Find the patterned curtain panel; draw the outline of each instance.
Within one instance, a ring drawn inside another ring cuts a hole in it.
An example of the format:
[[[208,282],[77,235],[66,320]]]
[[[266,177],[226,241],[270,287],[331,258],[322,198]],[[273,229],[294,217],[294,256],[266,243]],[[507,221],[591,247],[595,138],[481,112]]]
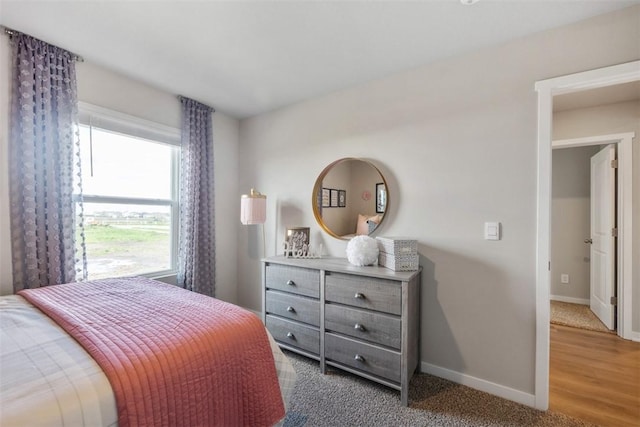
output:
[[[178,284],[187,289],[214,297],[215,283],[215,244],[213,211],[214,207],[213,152],[212,118],[213,108],[180,96],[182,107],[181,166],[180,197],[180,236],[178,270]]]
[[[16,32],[11,35],[13,76],[10,127],[10,203],[13,273],[14,289],[32,288],[75,281],[78,273],[84,279],[86,268],[86,258],[84,252],[84,236],[80,225],[79,235],[82,252],[79,257],[82,262],[76,263],[76,211],[73,193],[81,194],[79,177],[74,175],[74,162],[79,162],[79,152],[75,58],[71,53],[26,35]],[[76,272],[76,264],[81,266]]]

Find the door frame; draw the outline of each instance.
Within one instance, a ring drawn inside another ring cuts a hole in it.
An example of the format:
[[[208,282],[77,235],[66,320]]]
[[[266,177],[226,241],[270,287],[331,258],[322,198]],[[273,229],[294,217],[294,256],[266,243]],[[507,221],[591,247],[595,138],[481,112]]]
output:
[[[548,409],[549,397],[549,350],[550,328],[550,258],[551,177],[553,96],[561,94],[625,83],[640,80],[640,60],[622,64],[539,81],[534,84],[538,94],[537,153],[537,214],[536,283],[536,343],[535,366],[535,408],[542,410]],[[622,263],[626,281],[632,281],[631,215],[623,217],[628,242],[623,246],[624,252],[618,256]],[[624,164],[631,171],[631,157],[627,155]],[[632,186],[630,176],[628,186]],[[627,299],[631,301],[630,294]]]
[[[604,135],[552,141],[552,150],[599,145],[617,144],[618,174],[616,189],[617,194],[616,219],[618,231],[618,237],[616,243],[616,251],[619,255],[616,264],[616,284],[618,300],[617,311],[617,334],[621,337],[627,339],[633,339],[632,332],[632,262],[632,217],[633,213],[632,172],[632,143],[635,132]]]

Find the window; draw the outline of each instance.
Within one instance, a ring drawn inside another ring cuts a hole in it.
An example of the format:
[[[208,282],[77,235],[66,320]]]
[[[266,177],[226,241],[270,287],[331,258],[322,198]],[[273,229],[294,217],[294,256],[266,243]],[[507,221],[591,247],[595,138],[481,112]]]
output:
[[[89,279],[137,275],[158,276],[175,273],[177,261],[178,221],[178,195],[179,135],[178,130],[81,103],[80,122],[81,167],[86,249]]]

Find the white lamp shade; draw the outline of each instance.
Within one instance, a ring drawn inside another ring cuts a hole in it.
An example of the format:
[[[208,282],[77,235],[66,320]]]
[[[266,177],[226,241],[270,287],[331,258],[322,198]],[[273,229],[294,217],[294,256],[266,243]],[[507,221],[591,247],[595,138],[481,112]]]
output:
[[[250,195],[243,195],[241,199],[241,223],[246,225],[255,224],[264,224],[266,220],[266,196],[256,192],[252,189]]]

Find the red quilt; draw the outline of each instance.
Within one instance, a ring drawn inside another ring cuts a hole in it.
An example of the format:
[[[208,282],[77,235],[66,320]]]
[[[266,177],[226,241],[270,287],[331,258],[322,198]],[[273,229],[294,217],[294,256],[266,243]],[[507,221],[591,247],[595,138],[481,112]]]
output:
[[[137,426],[271,426],[285,415],[270,345],[262,322],[253,314],[237,306],[170,285],[144,278],[128,279],[112,279],[59,285],[20,291],[21,295],[48,315],[80,343],[102,368],[111,383],[117,403],[120,427]]]

